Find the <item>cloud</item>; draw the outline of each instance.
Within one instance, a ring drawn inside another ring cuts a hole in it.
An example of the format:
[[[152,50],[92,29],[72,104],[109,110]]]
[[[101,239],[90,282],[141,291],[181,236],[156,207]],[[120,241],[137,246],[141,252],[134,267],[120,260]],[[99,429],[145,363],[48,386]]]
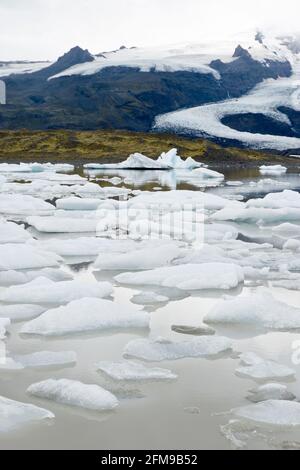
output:
[[[250,0],[242,2],[237,0],[146,0],[5,0],[0,0],[0,43],[1,59],[53,59],[75,45],[88,48],[94,53],[119,47],[121,44],[134,45],[156,45],[166,43],[176,43],[189,40],[196,41],[204,38],[223,37],[235,31],[256,28],[272,28],[287,32],[298,29],[298,22],[300,7],[298,0],[286,0],[280,4],[270,0]]]

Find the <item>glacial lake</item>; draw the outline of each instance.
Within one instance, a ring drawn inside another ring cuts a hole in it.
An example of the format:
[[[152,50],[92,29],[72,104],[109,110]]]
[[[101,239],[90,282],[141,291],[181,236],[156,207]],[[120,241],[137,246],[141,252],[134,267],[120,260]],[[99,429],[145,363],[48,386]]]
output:
[[[142,292],[153,292],[170,297],[168,302],[143,307],[150,315],[150,328],[137,330],[113,330],[55,337],[30,336],[19,334],[25,322],[11,323],[5,343],[8,356],[23,355],[41,351],[74,351],[77,355],[77,362],[75,366],[16,370],[0,370],[0,395],[19,402],[32,404],[50,411],[55,415],[55,419],[28,425],[0,433],[0,449],[228,449],[235,448],[258,449],[300,449],[300,427],[284,427],[238,419],[230,410],[252,405],[247,398],[249,391],[265,383],[278,382],[287,385],[289,391],[300,400],[300,366],[293,361],[294,346],[300,339],[300,330],[277,331],[267,328],[236,324],[210,324],[218,336],[223,336],[232,340],[232,351],[209,358],[186,358],[143,363],[148,367],[157,367],[170,370],[178,376],[177,380],[125,383],[110,379],[96,370],[95,363],[102,361],[121,361],[124,349],[129,342],[141,338],[162,338],[175,342],[188,341],[196,337],[172,331],[172,325],[203,326],[203,318],[226,296],[243,299],[259,292],[271,294],[275,300],[300,309],[300,291],[274,286],[272,279],[255,274],[246,276],[244,282],[230,290],[216,289],[174,292],[157,286],[129,286],[116,282],[115,277],[121,270],[96,270],[93,266],[96,256],[63,257],[62,271],[83,282],[111,282],[114,286],[113,301],[130,307],[134,296]],[[146,190],[158,194],[172,190],[210,193],[229,200],[244,203],[252,199],[264,198],[269,193],[281,193],[286,190],[300,192],[300,161],[299,166],[281,175],[261,175],[258,169],[225,168],[220,170],[225,176],[225,180],[217,183],[197,178],[190,172],[162,171],[88,170],[78,167],[70,174],[79,175],[105,188],[128,188],[130,197],[137,197]],[[224,220],[217,223],[229,225],[239,233],[238,239],[233,238],[231,251],[235,251],[234,241],[245,243],[236,246],[238,263],[249,255],[246,245],[267,243],[275,235],[274,247],[266,248],[270,272],[283,273],[282,279],[288,279],[287,272],[300,277],[300,251],[291,252],[278,246],[278,240],[300,239],[300,232],[290,234],[274,232],[280,221],[270,223]],[[109,412],[97,412],[64,405],[29,395],[25,392],[30,385],[50,378],[74,380],[89,384],[98,384],[115,395],[119,401],[119,408]],[[256,353],[261,358],[275,361],[295,370],[295,378],[288,380],[256,380],[239,376],[235,370],[240,367],[240,354],[248,352]],[[31,236],[44,242],[51,240],[67,240],[96,235],[77,233],[42,233],[27,224],[26,229]],[[14,173],[6,184],[26,185],[31,183],[30,176],[25,181]],[[229,237],[218,242],[208,240],[215,248],[231,241]],[[264,260],[265,251],[258,247],[253,253]],[[25,222],[14,215],[5,214],[4,219]],[[294,218],[283,222],[298,225],[300,221]],[[51,189],[42,187],[40,196],[43,200],[43,191],[51,193]],[[299,259],[299,268],[288,264]],[[9,287],[1,286],[0,295]],[[56,198],[47,197],[47,201],[55,202]],[[231,252],[231,263],[235,255]],[[33,196],[40,197],[37,191]]]

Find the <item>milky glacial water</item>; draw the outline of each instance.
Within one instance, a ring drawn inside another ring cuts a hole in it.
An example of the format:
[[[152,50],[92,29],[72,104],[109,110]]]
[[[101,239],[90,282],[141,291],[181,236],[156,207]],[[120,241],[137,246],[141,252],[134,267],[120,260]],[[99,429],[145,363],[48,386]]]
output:
[[[171,328],[173,324],[200,325],[203,318],[218,301],[224,293],[198,292],[149,310],[151,314],[151,331],[112,331],[108,333],[71,336],[55,339],[26,338],[19,335],[22,323],[13,324],[6,342],[7,350],[15,355],[44,350],[67,350],[76,351],[79,360],[75,367],[0,372],[0,395],[23,402],[32,403],[52,411],[55,415],[55,420],[21,428],[12,432],[0,434],[0,449],[208,449],[232,449],[232,444],[226,435],[226,426],[232,417],[226,414],[229,410],[249,404],[246,398],[248,391],[256,386],[254,380],[238,378],[234,373],[239,364],[238,353],[252,351],[263,357],[275,360],[296,370],[296,380],[289,383],[289,388],[300,400],[300,367],[292,364],[293,342],[300,339],[300,334],[284,332],[262,333],[237,327],[215,327],[217,334],[233,338],[234,352],[212,360],[202,359],[187,359],[149,364],[158,367],[169,369],[179,375],[176,381],[125,385],[111,381],[95,371],[95,363],[103,360],[114,361],[121,360],[124,347],[130,340],[140,337],[163,337],[175,340],[190,339],[190,337],[173,332]],[[25,392],[29,385],[48,378],[67,378],[101,385],[114,393],[120,400],[120,407],[113,412],[103,413],[91,412],[28,396]],[[245,438],[247,449],[300,448],[300,429],[277,429],[260,426],[246,426],[238,430],[238,437]],[[205,189],[225,196],[243,188],[245,198],[262,195],[246,189],[247,183],[261,179],[257,170],[226,170],[226,180],[243,180],[244,186],[239,188],[229,187]],[[68,259],[64,268],[79,279],[113,280],[114,273],[95,273],[89,261],[78,263]],[[169,188],[165,175],[160,175],[154,182],[145,181],[144,171],[140,173],[141,182],[127,180],[127,186],[140,189]],[[299,292],[269,287],[274,297],[296,307],[300,306]],[[144,289],[115,286],[115,299],[129,306],[132,296]],[[229,293],[233,296],[238,295],[246,296],[250,292],[254,292],[261,287],[247,282],[245,286]],[[294,172],[278,179],[289,182],[293,188],[300,189],[300,177]],[[203,190],[186,181],[178,184],[177,189],[189,188],[196,191]],[[108,178],[107,174],[101,173],[96,178]],[[250,232],[256,233],[257,227],[249,227]]]

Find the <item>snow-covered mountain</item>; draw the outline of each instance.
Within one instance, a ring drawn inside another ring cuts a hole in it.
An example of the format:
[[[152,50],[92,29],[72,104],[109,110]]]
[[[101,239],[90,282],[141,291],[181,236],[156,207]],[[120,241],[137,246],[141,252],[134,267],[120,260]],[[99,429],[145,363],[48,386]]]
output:
[[[115,128],[133,130],[161,130],[207,136],[218,141],[262,148],[275,148],[280,150],[300,148],[300,41],[296,36],[276,37],[255,32],[234,36],[226,40],[219,40],[160,47],[127,48],[123,46],[119,50],[92,55],[77,46],[53,63],[0,63],[0,78],[4,78],[8,92],[8,106],[0,108],[0,128],[69,128],[82,129]]]

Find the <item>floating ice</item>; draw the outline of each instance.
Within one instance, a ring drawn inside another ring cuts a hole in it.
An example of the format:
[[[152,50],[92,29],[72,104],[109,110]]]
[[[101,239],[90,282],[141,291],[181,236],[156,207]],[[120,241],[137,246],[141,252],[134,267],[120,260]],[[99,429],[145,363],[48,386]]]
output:
[[[14,194],[5,195],[7,194],[0,194],[0,214],[11,215],[50,215],[54,212],[55,208],[50,204],[40,199],[35,198],[31,196],[27,196]]]
[[[7,328],[10,324],[10,319],[8,318],[0,318],[0,340],[4,339],[6,335],[6,330]]]
[[[30,239],[31,239],[31,237],[27,231],[25,230],[23,226],[15,224],[15,223],[3,221],[0,218],[0,244],[7,244],[21,243],[25,242]]]
[[[76,364],[77,360],[77,354],[71,351],[61,351],[57,352],[51,351],[42,351],[30,354],[24,355],[15,355],[13,358],[15,362],[21,364],[25,368],[41,368],[59,366],[68,366]]]
[[[300,403],[292,401],[272,400],[268,400],[261,403],[250,405],[232,410],[232,413],[237,416],[251,421],[277,426],[285,426],[289,427],[300,426]]]
[[[269,360],[265,360],[260,357],[254,353],[245,353],[240,356],[242,366],[236,369],[236,372],[239,376],[244,377],[251,378],[255,380],[289,380],[295,378],[295,371],[288,367],[280,364],[274,361]]]
[[[143,270],[157,268],[157,267],[170,265],[172,261],[181,256],[183,256],[182,251],[176,244],[163,244],[162,246],[140,249],[121,254],[117,253],[101,253],[94,264],[95,269],[110,270]]]
[[[55,309],[49,310],[36,319],[25,324],[20,333],[47,336],[61,336],[69,334],[73,334],[102,331],[110,329],[149,328],[150,317],[147,313],[140,311],[132,306],[128,307],[106,300],[91,298],[81,298],[83,299],[71,302],[67,305]]]
[[[25,425],[40,421],[47,419],[54,419],[54,414],[44,409],[37,407],[33,405],[14,401],[4,397],[0,397],[0,432],[8,432],[15,429]]]
[[[110,296],[113,292],[113,288],[111,284],[107,282],[85,282],[80,280],[70,281],[65,281],[57,283],[45,278],[39,278],[31,282],[23,285],[8,288],[0,293],[0,299],[2,302],[18,304],[36,304],[49,305],[66,304],[72,301],[86,297],[102,298]]]
[[[14,322],[29,320],[37,317],[45,311],[45,307],[42,307],[38,305],[23,304],[25,305],[0,305],[0,322],[2,318],[7,318]]]
[[[135,170],[139,169],[156,170],[168,170],[171,168],[164,162],[157,161],[147,157],[144,154],[136,153],[131,155],[127,160],[120,163],[106,164],[89,164],[85,165],[86,169],[120,169]]]
[[[56,205],[57,209],[68,210],[97,210],[99,206],[100,202],[99,199],[92,199],[84,198],[84,199],[77,197],[70,197],[68,198],[60,199],[56,201]]]
[[[193,159],[189,157],[185,160],[184,160],[178,155],[178,151],[176,148],[172,149],[166,153],[162,153],[160,157],[158,158],[157,162],[172,169],[188,169],[192,170],[192,169],[201,167],[203,164],[197,162]]]
[[[244,281],[244,277],[243,270],[238,266],[233,264],[213,263],[204,263],[202,264],[188,264],[162,268],[158,268],[153,270],[136,273],[124,273],[116,276],[115,279],[120,283],[135,285],[155,285],[165,287],[175,287],[181,290],[194,290],[217,289],[228,290],[236,287]]]
[[[260,172],[262,175],[266,175],[275,176],[279,175],[279,176],[284,174],[287,172],[287,168],[281,165],[274,165],[272,166],[261,166],[260,168]]]
[[[247,397],[251,402],[257,403],[268,400],[285,400],[292,401],[296,399],[296,396],[289,392],[287,386],[282,384],[274,383],[270,383],[261,386],[255,389],[250,391],[250,395]]]
[[[36,279],[40,277],[43,277],[56,282],[71,280],[73,279],[72,275],[66,272],[59,269],[53,268],[44,268],[39,270],[19,271],[10,270],[6,271],[0,271],[0,286],[8,287],[10,286],[24,284]]]
[[[250,325],[254,327],[260,327],[275,330],[291,330],[300,328],[300,310],[296,308],[274,299],[272,295],[268,293],[256,293],[246,297],[240,296],[239,297],[220,301],[204,318],[205,322],[211,324]]]
[[[27,218],[27,223],[33,227],[40,232],[51,233],[86,233],[95,232],[100,221],[96,219],[83,219],[57,217],[37,217],[33,216]]]
[[[169,380],[176,379],[177,375],[168,370],[159,368],[147,368],[142,364],[132,361],[123,361],[114,363],[112,362],[101,362],[96,364],[97,370],[103,372],[107,375],[114,380],[119,381],[136,381],[159,380]]]
[[[40,398],[44,398],[65,405],[83,408],[90,410],[98,411],[113,410],[118,406],[118,401],[114,395],[97,385],[90,385],[73,380],[63,379],[58,380],[50,379],[42,382],[31,385],[27,391],[30,395],[36,396]]]
[[[32,246],[23,244],[7,244],[3,245],[0,245],[0,271],[13,270],[36,269],[47,267],[58,267],[62,259],[56,254],[40,250]]]
[[[151,362],[157,362],[167,360],[174,360],[186,358],[208,357],[217,355],[231,350],[232,344],[230,340],[224,337],[205,336],[193,339],[189,341],[181,342],[173,342],[160,338],[156,340],[142,339],[134,340],[127,344],[124,351],[124,357],[132,357]]]

